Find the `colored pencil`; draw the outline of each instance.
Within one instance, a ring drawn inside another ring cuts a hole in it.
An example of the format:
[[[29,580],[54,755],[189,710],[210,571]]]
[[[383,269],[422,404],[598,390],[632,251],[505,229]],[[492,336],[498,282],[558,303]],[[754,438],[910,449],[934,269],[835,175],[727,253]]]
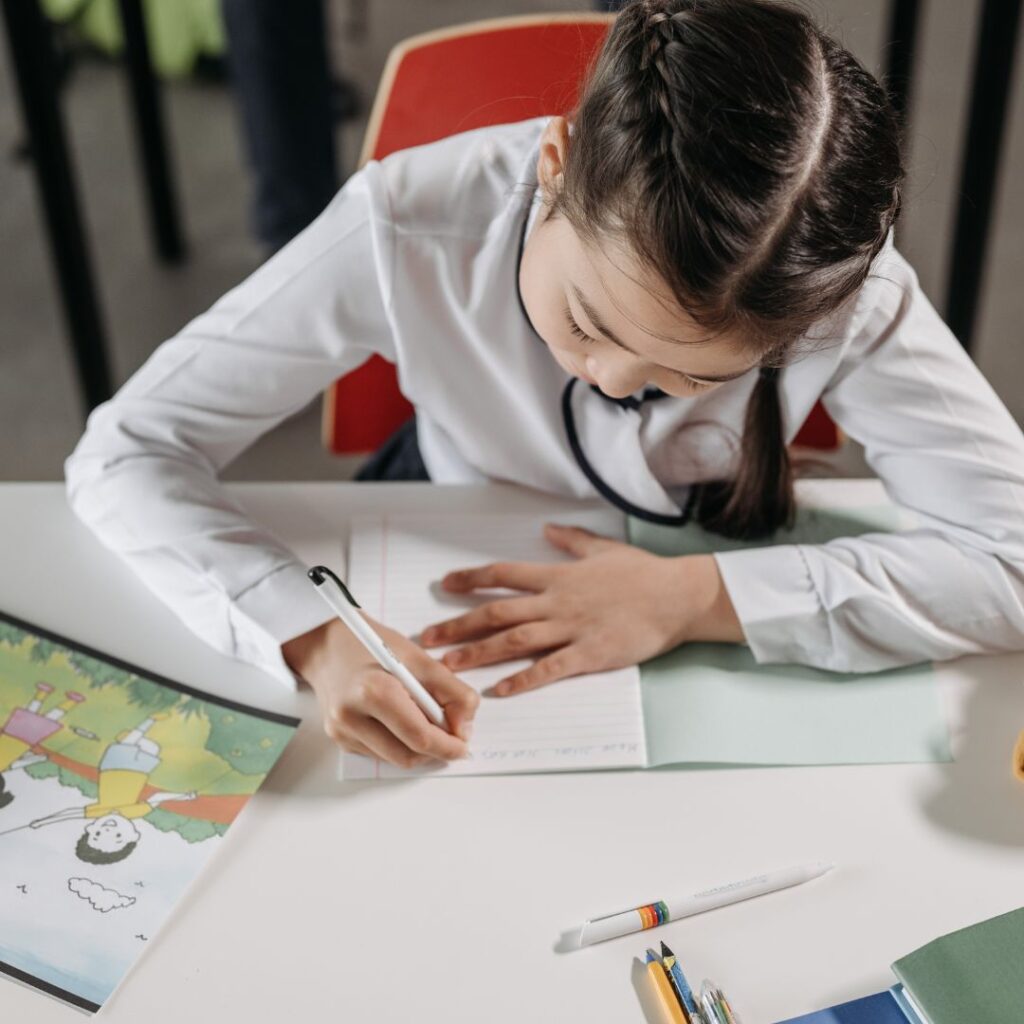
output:
[[[700,1013],[690,986],[687,981],[676,956],[663,941],[661,945],[662,957],[662,963],[670,979],[673,988],[680,1002],[691,1020],[700,1021]]]
[[[658,998],[665,1021],[669,1024],[690,1024],[674,993],[666,971],[653,950],[646,950],[646,961],[648,973]]]

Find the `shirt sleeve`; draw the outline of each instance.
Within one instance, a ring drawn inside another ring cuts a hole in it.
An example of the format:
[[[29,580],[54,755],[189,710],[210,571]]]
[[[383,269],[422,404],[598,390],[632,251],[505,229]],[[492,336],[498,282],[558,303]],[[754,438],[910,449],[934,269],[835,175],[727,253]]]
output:
[[[751,649],[758,662],[793,662],[846,672],[874,671],[925,660],[944,660],[967,654],[1013,651],[1024,648],[1024,435],[921,289],[915,271],[893,247],[873,272],[867,310],[857,317],[848,349],[822,397],[825,408],[846,433],[864,446],[866,458],[894,502],[916,513],[916,528],[898,533],[875,533],[813,545],[783,545],[722,553],[715,556]]]
[[[352,178],[310,226],[236,288],[160,346],[112,398],[92,411],[83,436],[65,464],[67,493],[73,511],[190,628],[219,651],[258,666],[291,687],[297,682],[283,659],[279,644],[330,619],[330,613],[306,579],[304,567],[280,541],[250,521],[219,483],[218,472],[260,436],[307,405],[320,391],[376,353],[394,360],[389,320],[393,235],[380,165],[372,162]]]

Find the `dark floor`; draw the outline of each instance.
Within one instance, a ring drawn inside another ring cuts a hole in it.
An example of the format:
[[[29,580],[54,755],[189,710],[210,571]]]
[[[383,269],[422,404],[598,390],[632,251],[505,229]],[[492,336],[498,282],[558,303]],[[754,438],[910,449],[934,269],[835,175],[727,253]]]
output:
[[[120,67],[99,61],[81,62],[64,98],[117,381],[124,381],[157,345],[252,270],[262,258],[247,226],[247,183],[231,95],[223,85],[184,81],[166,84],[164,95],[191,256],[182,267],[168,269],[155,262],[149,250]],[[56,480],[83,426],[29,165],[12,156],[21,136],[5,48],[0,47],[0,230],[4,253],[0,268],[0,425],[10,442],[0,447],[0,480]],[[966,97],[966,81],[981,0],[940,0],[926,5],[920,68],[915,87],[906,209],[897,244],[917,270],[925,290],[941,312]],[[995,204],[993,235],[975,351],[980,365],[1019,421],[1024,421],[1024,291],[1021,287],[1024,252],[1024,73],[1015,79],[1001,185]],[[332,52],[337,68],[358,82],[369,103],[388,49],[402,37],[452,23],[531,11],[583,9],[583,3],[512,0],[442,0],[413,4],[396,0],[332,0],[331,11]],[[325,455],[319,443],[319,402],[258,442],[229,469],[229,477],[256,479],[348,477],[355,462]],[[878,0],[807,0],[803,4],[874,72],[879,70],[886,6]],[[351,170],[365,123],[360,119],[339,132],[345,168]],[[368,12],[365,37],[356,22],[362,5]]]

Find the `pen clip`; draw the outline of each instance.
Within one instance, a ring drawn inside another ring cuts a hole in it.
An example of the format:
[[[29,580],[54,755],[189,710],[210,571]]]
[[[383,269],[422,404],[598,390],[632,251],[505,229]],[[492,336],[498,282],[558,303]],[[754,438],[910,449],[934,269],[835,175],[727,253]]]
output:
[[[317,565],[308,570],[307,575],[317,587],[321,586],[326,576],[334,581],[340,589],[348,601],[356,608],[360,608],[360,606],[356,601],[340,578],[331,570],[325,566],[321,565]]]

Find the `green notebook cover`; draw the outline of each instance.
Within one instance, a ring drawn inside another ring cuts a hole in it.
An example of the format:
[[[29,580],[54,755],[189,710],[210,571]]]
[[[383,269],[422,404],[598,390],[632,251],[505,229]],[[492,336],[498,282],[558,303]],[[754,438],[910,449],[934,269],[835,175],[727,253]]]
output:
[[[926,1015],[930,1024],[1008,1024],[1024,1020],[1024,907],[941,937],[894,963],[892,969]]]

